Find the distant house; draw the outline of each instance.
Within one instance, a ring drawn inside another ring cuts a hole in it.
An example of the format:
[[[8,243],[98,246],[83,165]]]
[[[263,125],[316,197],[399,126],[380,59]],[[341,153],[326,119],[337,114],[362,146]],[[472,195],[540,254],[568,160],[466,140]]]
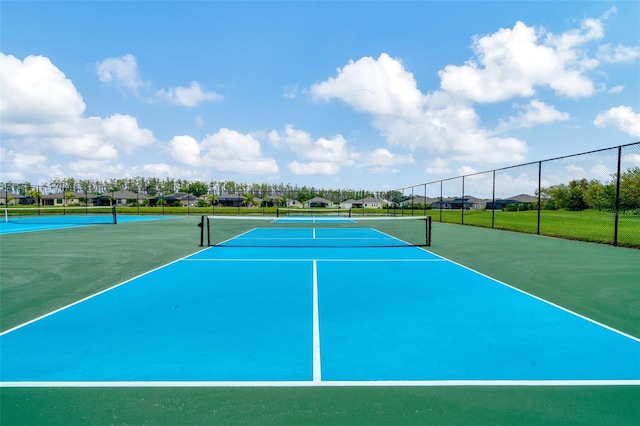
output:
[[[416,196],[412,198],[401,203],[403,207],[409,207],[413,205],[426,205],[430,206],[435,202],[439,200],[436,198],[432,198],[421,196]]]
[[[243,205],[244,197],[238,194],[222,194],[218,196],[218,204],[224,207],[239,207]]]
[[[23,204],[23,200],[28,197],[15,193],[8,191],[4,190],[0,192],[0,205],[8,205]]]
[[[320,197],[314,197],[306,203],[310,208],[322,208],[331,207],[335,204],[334,203],[324,198]]]
[[[487,204],[485,200],[470,196],[465,197],[453,198],[448,198],[440,200],[434,201],[431,205],[433,209],[442,210],[446,209],[461,210],[484,210]]]
[[[360,200],[354,200],[352,203],[352,208],[356,209],[357,208],[377,208],[382,209],[386,201],[371,197],[366,197]]]
[[[165,196],[164,199],[169,205],[190,206],[194,206],[199,199],[196,197],[194,195],[182,192],[178,192],[171,195]]]
[[[523,205],[530,206],[538,201],[537,197],[525,194],[521,194],[503,199],[496,199],[494,203],[493,201],[487,202],[486,208],[489,210],[504,210],[506,206],[511,205]]]
[[[65,192],[61,192],[50,194],[46,194],[41,197],[43,205],[56,206],[87,205],[91,206],[98,204],[98,196],[94,194],[80,191],[67,191]]]
[[[118,191],[106,192],[98,196],[97,195],[97,199],[96,205],[103,206],[115,205],[116,206],[125,206],[129,204],[131,200],[135,200],[135,201],[140,203],[144,200],[152,198],[148,195],[143,193],[137,193],[130,191],[127,190],[123,191]]]
[[[299,201],[294,199],[287,199],[287,203],[286,203],[288,208],[303,208],[303,204]]]
[[[349,199],[344,201],[339,204],[340,208],[347,209],[351,209],[354,203],[356,203],[356,200],[353,199]]]

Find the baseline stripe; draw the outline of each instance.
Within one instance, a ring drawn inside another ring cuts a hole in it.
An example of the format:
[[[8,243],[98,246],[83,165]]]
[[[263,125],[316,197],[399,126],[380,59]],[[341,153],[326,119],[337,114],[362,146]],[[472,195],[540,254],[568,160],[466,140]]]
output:
[[[68,381],[52,382],[48,381],[18,382],[0,382],[0,388],[12,387],[16,388],[43,387],[100,387],[104,388],[117,387],[126,388],[141,387],[311,387],[315,386],[334,387],[428,387],[451,386],[474,386],[478,387],[493,386],[536,386],[540,387],[549,386],[640,386],[640,380],[435,380],[431,381],[427,380],[405,381],[383,380],[381,381],[133,381],[129,382],[123,381]]]

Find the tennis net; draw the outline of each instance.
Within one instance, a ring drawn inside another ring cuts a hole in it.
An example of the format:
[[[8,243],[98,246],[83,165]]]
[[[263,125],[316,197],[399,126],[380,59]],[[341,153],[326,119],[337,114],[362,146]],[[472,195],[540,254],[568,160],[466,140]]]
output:
[[[117,223],[117,216],[115,206],[98,207],[91,206],[87,207],[52,207],[45,206],[41,207],[22,208],[18,207],[8,207],[4,208],[4,222],[25,225],[52,224],[115,224]]]
[[[347,209],[341,208],[288,208],[278,207],[276,211],[276,217],[314,217],[337,216],[342,216],[351,217],[351,208]]]
[[[200,230],[200,246],[242,247],[326,247],[330,248],[353,247],[400,247],[429,246],[431,242],[431,218],[427,216],[383,217],[370,217],[366,216],[353,218],[340,216],[280,217],[254,216],[202,216],[199,224]]]

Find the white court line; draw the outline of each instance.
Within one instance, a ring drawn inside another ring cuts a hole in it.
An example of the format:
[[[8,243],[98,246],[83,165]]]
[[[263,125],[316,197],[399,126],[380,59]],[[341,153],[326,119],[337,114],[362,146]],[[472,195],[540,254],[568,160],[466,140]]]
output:
[[[0,388],[5,387],[25,388],[36,387],[93,387],[108,388],[163,387],[180,387],[184,388],[195,387],[443,387],[472,386],[476,387],[519,386],[535,387],[552,386],[640,386],[640,380],[408,380],[354,381],[317,381],[310,381],[60,381],[0,382]]]
[[[320,340],[319,311],[318,292],[318,285],[317,262],[315,259],[313,262],[313,382],[321,382],[321,363]]]
[[[189,262],[249,262],[253,261],[258,262],[301,262],[318,261],[322,262],[326,261],[331,262],[441,262],[439,263],[448,262],[446,259],[384,259],[385,258],[377,259],[361,259],[355,258],[351,259],[337,258],[320,258],[314,257],[312,258],[293,258],[289,259],[283,258],[219,258],[197,259],[182,259],[182,261]]]

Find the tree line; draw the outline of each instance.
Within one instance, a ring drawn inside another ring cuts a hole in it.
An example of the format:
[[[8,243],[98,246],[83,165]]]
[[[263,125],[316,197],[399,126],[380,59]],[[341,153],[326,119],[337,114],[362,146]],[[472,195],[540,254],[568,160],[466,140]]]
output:
[[[327,189],[287,184],[253,183],[243,183],[232,181],[189,181],[183,179],[134,177],[130,178],[103,180],[77,180],[73,178],[57,178],[41,185],[33,185],[29,183],[14,183],[10,182],[1,184],[0,189],[37,199],[45,194],[77,192],[99,195],[126,190],[136,193],[143,193],[153,197],[162,197],[177,193],[184,193],[199,197],[207,196],[211,201],[223,194],[236,194],[248,198],[297,200],[303,204],[316,197],[322,197],[332,202],[337,203],[350,199],[356,200],[371,197],[388,200],[392,206],[399,205],[412,197],[397,190],[372,192],[367,190],[339,189]],[[540,188],[541,209],[553,210],[562,209],[575,211],[588,209],[609,210],[616,209],[616,196],[618,189],[618,180],[615,174],[609,182],[603,183],[597,180],[580,179],[571,181],[567,184],[559,184]],[[640,210],[640,167],[634,167],[620,174],[618,195],[619,210]]]
[[[276,197],[304,202],[316,197],[321,197],[336,203],[349,199],[361,199],[367,197],[385,198],[388,192],[372,192],[367,190],[343,189],[328,189],[294,185],[281,183],[277,184],[263,183],[244,183],[232,181],[191,181],[183,179],[134,177],[130,178],[103,180],[94,180],[67,178],[57,178],[40,185],[33,185],[29,183],[15,183],[9,182],[1,184],[0,189],[35,198],[47,194],[77,192],[86,194],[107,195],[116,191],[130,191],[136,193],[143,193],[153,197],[160,197],[178,193],[190,194],[196,197],[208,195],[215,198],[223,194],[234,194],[261,198]]]
[[[541,208],[552,210],[562,209],[576,211],[590,209],[613,211],[616,207],[616,198],[618,182],[615,175],[609,183],[603,183],[599,181],[583,179],[570,181],[569,184],[562,184],[541,188]],[[635,167],[621,173],[619,185],[619,210],[640,210],[640,167]]]

